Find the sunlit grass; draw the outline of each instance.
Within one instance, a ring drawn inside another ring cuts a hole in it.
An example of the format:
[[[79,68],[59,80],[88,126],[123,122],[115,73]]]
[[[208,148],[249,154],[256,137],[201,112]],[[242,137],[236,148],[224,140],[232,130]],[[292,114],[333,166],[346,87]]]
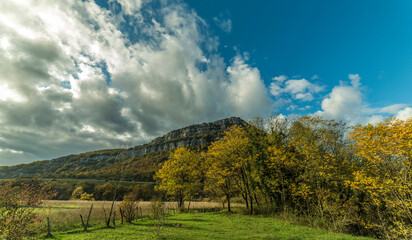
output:
[[[104,223],[105,217],[104,208],[106,212],[110,211],[112,201],[93,201],[71,200],[66,201],[52,200],[44,201],[41,209],[38,209],[44,217],[49,217],[51,225],[51,230],[56,231],[80,227],[81,223],[80,215],[82,215],[84,219],[86,218],[93,203],[93,207],[90,222],[92,226]],[[221,204],[216,202],[190,202],[190,207],[188,201],[185,206],[185,210],[189,207],[191,209],[195,208],[200,210],[214,208],[218,209],[221,208]],[[138,214],[142,217],[150,215],[150,206],[151,202],[143,201],[138,203],[140,212]],[[177,213],[177,202],[166,202],[165,205],[166,211],[170,213]],[[119,206],[121,202],[115,200],[114,208],[116,212],[116,221],[120,223],[120,217]],[[235,207],[243,206],[240,204],[231,204]]]
[[[346,239],[365,240],[371,238],[358,237],[330,232],[291,224],[271,217],[255,216],[236,214],[229,214],[224,211],[216,213],[202,213],[196,212],[173,214],[168,215],[162,224],[148,217],[135,221],[131,224],[119,224],[114,228],[105,228],[103,224],[97,224],[90,228],[87,232],[83,232],[81,228],[73,228],[69,230],[54,233],[55,239],[98,239],[102,240],[107,239],[280,239],[326,239]]]

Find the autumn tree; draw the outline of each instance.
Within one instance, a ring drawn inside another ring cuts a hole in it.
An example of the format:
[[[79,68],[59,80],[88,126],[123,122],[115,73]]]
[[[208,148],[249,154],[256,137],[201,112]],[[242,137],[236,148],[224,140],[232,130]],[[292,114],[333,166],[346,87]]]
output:
[[[388,239],[412,239],[412,119],[405,120],[401,120],[394,118],[388,118],[384,122],[374,125],[370,124],[366,125],[359,125],[353,128],[350,137],[354,142],[354,150],[358,159],[361,168],[353,173],[355,179],[347,182],[352,188],[356,190],[362,199],[361,204],[363,213],[361,224],[365,227],[379,233],[378,237],[384,237]]]
[[[223,138],[211,144],[206,155],[206,189],[212,189],[220,196],[225,196],[228,204],[228,209],[230,212],[230,200],[234,193],[239,192],[253,213],[253,196],[254,187],[252,183],[253,161],[253,156],[250,150],[250,140],[247,133],[243,127],[239,126],[234,126],[225,132]]]
[[[186,148],[178,148],[172,153],[171,153],[168,159],[156,173],[154,179],[160,184],[155,187],[157,191],[164,191],[176,200],[179,208],[183,208],[185,200],[190,200],[197,196],[201,189],[202,184],[201,183],[202,175],[200,159],[200,155],[197,153]]]
[[[94,200],[93,195],[94,194],[88,194],[88,193],[84,191],[83,187],[79,186],[73,190],[71,198],[73,200]]]
[[[12,183],[2,183],[0,187],[0,239],[24,239],[34,234],[39,230],[40,224],[40,212],[34,208],[42,204],[42,200],[49,199],[57,194],[53,191],[49,190],[48,186],[44,184],[40,184],[32,185],[26,184],[14,187]]]
[[[281,198],[281,203],[285,206],[286,202],[293,203],[292,207],[300,213],[309,216],[319,218],[323,223],[336,230],[347,224],[347,217],[344,215],[346,207],[348,214],[351,208],[344,204],[349,202],[350,194],[350,189],[345,185],[345,181],[351,177],[353,165],[352,160],[352,156],[348,148],[348,141],[345,137],[346,127],[344,123],[331,120],[326,120],[319,117],[306,116],[291,122],[287,138],[280,144],[275,144],[270,147],[271,157],[267,162],[268,166],[273,172],[275,177],[272,187]]]
[[[138,217],[139,206],[138,204],[137,197],[135,193],[132,192],[125,195],[124,194],[123,200],[120,205],[121,217],[125,219],[126,222],[130,223]]]
[[[260,196],[266,204],[262,206],[270,211],[274,208],[284,205],[280,202],[279,189],[276,185],[279,183],[279,176],[276,174],[280,172],[280,168],[273,166],[270,161],[271,153],[268,147],[275,146],[283,146],[288,134],[288,119],[282,115],[276,114],[263,118],[257,117],[252,119],[246,127],[247,134],[250,140],[250,152],[253,157],[253,173],[252,178],[255,189],[254,193],[257,205],[259,202],[256,196]]]

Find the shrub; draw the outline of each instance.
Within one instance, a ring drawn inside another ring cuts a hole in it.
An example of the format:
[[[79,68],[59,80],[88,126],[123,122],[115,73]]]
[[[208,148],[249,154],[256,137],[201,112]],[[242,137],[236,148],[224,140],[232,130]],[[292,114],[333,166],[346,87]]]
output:
[[[30,236],[34,238],[39,229],[40,221],[40,215],[38,211],[34,208],[37,207],[42,203],[41,199],[47,199],[55,195],[55,192],[48,191],[45,185],[28,185],[14,186],[10,183],[6,183],[0,187],[0,239],[20,239]]]
[[[125,220],[125,221],[130,223],[138,217],[138,212],[139,208],[138,203],[136,200],[136,195],[132,193],[128,193],[130,194],[126,194],[123,198],[123,200],[120,206],[120,210],[122,214],[122,216]]]

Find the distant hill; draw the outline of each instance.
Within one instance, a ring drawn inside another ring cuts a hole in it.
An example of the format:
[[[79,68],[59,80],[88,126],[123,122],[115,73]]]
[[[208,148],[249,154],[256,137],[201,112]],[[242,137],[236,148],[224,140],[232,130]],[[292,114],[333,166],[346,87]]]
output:
[[[120,175],[124,180],[151,181],[154,173],[158,168],[160,163],[165,161],[171,151],[179,147],[186,147],[197,150],[205,149],[210,143],[219,139],[224,131],[228,130],[232,125],[242,125],[246,122],[237,116],[212,122],[193,125],[187,127],[172,131],[163,136],[157,138],[146,144],[126,149],[112,149],[96,151],[70,155],[50,160],[37,161],[32,163],[0,167],[0,178],[32,177],[38,175],[49,178],[84,178],[107,179],[118,179]]]

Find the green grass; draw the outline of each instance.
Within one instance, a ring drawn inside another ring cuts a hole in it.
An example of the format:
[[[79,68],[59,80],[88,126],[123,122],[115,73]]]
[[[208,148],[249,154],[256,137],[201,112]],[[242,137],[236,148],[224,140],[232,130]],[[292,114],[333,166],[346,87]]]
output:
[[[83,232],[81,228],[71,229],[67,231],[57,232],[53,233],[55,239],[96,239],[102,240],[107,239],[208,239],[283,239],[293,240],[304,239],[331,239],[348,239],[365,240],[371,238],[355,237],[348,235],[333,233],[326,231],[295,225],[270,217],[222,213],[183,213],[166,217],[162,227],[152,219],[148,218],[144,218],[129,224],[118,224],[116,228],[109,229],[105,228],[103,224],[92,226],[87,232]]]

